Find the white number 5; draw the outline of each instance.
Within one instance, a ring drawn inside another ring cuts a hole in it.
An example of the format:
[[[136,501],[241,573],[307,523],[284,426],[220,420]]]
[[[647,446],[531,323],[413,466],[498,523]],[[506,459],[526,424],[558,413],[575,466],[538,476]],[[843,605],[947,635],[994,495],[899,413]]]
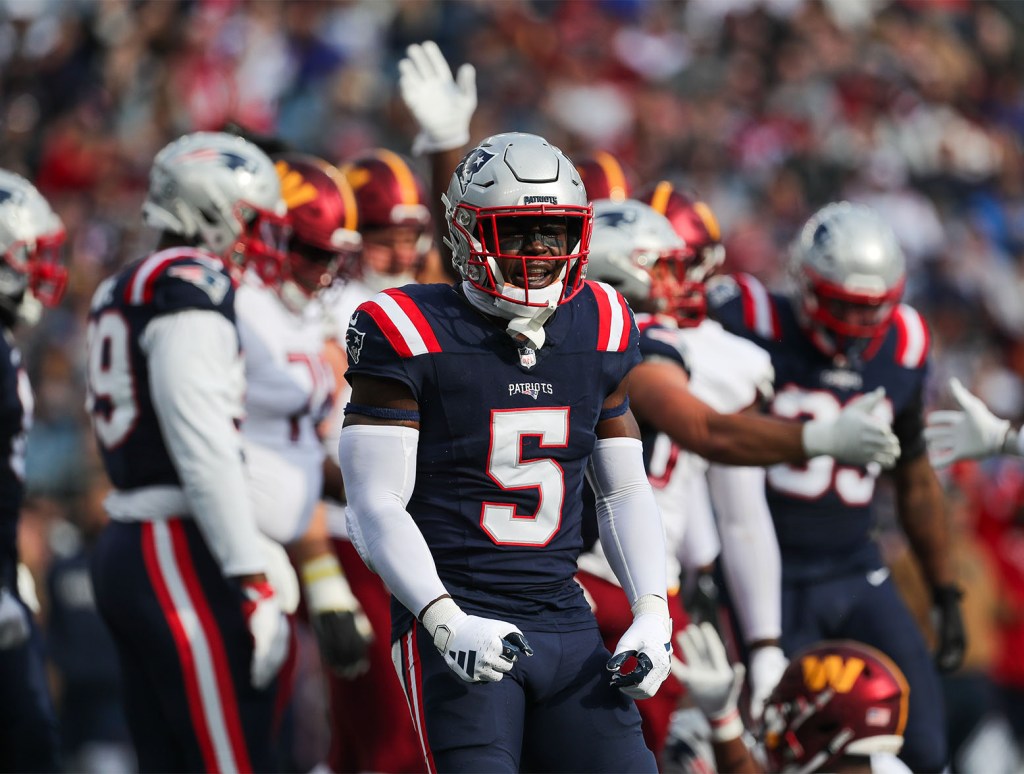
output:
[[[522,460],[523,437],[538,436],[540,448],[563,448],[567,446],[569,427],[569,408],[561,408],[494,410],[491,416],[491,435],[487,466],[487,474],[503,490],[535,489],[538,493],[538,505],[535,514],[517,515],[515,503],[484,503],[481,510],[481,527],[497,545],[545,546],[560,527],[565,490],[563,469],[555,460],[548,458]]]

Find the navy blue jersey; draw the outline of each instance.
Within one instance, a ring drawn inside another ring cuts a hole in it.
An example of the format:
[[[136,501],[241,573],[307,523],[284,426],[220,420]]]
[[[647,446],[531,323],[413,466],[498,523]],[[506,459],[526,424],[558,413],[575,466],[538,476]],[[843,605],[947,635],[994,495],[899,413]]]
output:
[[[885,398],[876,412],[891,423],[901,445],[903,460],[913,459],[925,452],[923,437],[923,387],[927,371],[928,331],[920,315],[908,305],[899,306],[886,333],[869,349],[871,356],[853,363],[827,357],[815,346],[800,325],[790,299],[768,293],[758,280],[746,274],[718,281],[708,295],[714,316],[730,331],[756,342],[770,354],[775,372],[775,394],[770,407],[772,414],[789,419],[834,418],[851,399],[884,386]],[[880,556],[870,534],[874,523],[872,502],[878,469],[842,465],[827,457],[817,457],[802,465],[779,465],[768,468],[767,495],[782,553],[784,578],[809,578],[880,566]]]
[[[25,445],[27,432],[32,416],[32,395],[27,375],[23,367],[20,352],[14,344],[9,331],[5,329],[0,336],[0,586],[14,587],[17,562],[17,523],[24,494]]]
[[[408,386],[419,403],[420,419],[416,484],[408,508],[430,548],[442,581],[466,611],[496,617],[521,625],[552,630],[595,625],[575,579],[577,557],[581,549],[581,498],[586,464],[596,442],[596,429],[603,403],[640,359],[637,329],[625,300],[607,285],[592,282],[547,321],[545,346],[537,352],[519,346],[504,330],[471,307],[456,287],[441,285],[411,286],[379,294],[356,310],[347,332],[348,377],[364,375],[394,379]],[[411,613],[394,605],[394,631],[407,630]]]
[[[149,323],[157,317],[187,310],[206,310],[218,312],[234,323],[234,286],[227,269],[219,258],[194,248],[170,248],[135,262],[101,284],[94,296],[89,317],[88,341],[89,408],[108,477],[119,491],[157,485],[180,486],[179,478],[165,445],[151,398],[147,358],[140,341]]]

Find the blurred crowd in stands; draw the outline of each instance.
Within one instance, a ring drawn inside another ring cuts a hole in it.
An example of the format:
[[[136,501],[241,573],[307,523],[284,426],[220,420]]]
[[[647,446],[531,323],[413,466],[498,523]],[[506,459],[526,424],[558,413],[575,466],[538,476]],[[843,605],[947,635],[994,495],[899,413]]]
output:
[[[728,269],[752,272],[774,288],[784,287],[787,244],[806,217],[829,199],[848,198],[872,204],[895,227],[909,260],[908,300],[926,315],[933,334],[932,408],[945,404],[947,377],[956,375],[998,413],[1017,422],[1024,418],[1024,2],[977,0],[527,0],[439,2],[428,0],[1,0],[0,5],[0,165],[35,180],[69,229],[71,283],[64,304],[23,342],[37,394],[36,421],[28,446],[29,511],[23,521],[22,556],[38,580],[71,767],[84,769],[91,741],[119,741],[114,665],[82,658],[80,647],[100,647],[104,633],[76,615],[89,607],[88,582],[80,556],[103,519],[103,481],[83,409],[84,322],[90,297],[99,280],[152,245],[139,215],[151,158],[170,139],[186,131],[221,128],[228,120],[337,162],[378,145],[408,154],[414,127],[397,94],[396,65],[409,43],[435,39],[450,62],[476,65],[480,99],[471,134],[473,143],[493,132],[519,130],[541,133],[572,156],[606,149],[628,165],[638,185],[667,177],[700,193],[717,215],[725,236]],[[1024,465],[1005,458],[946,471],[950,517],[956,524],[971,648],[963,672],[949,679],[952,742],[981,730],[974,755],[987,739],[1024,738]],[[296,741],[296,764],[316,763],[318,740],[307,733]],[[896,537],[890,553],[897,565],[902,554]],[[954,759],[954,770],[967,770],[971,763]]]

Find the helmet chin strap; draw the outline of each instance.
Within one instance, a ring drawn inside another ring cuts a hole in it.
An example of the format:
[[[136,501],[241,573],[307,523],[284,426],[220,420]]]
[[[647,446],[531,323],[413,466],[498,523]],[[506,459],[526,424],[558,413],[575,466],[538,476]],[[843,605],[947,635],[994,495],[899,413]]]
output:
[[[509,300],[496,297],[484,292],[471,284],[468,280],[463,280],[463,287],[466,297],[474,307],[485,314],[499,317],[510,321],[505,331],[514,339],[525,338],[534,349],[542,349],[546,339],[545,324],[557,308],[563,285],[558,281],[547,288],[531,291],[531,298],[545,301],[547,305],[543,307],[526,306]],[[526,290],[505,283],[500,290],[506,297],[525,299]]]

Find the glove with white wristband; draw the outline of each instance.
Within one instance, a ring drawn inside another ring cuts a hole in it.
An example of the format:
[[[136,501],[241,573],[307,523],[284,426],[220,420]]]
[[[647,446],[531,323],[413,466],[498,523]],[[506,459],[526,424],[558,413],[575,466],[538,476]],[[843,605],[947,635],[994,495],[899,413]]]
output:
[[[863,394],[850,401],[835,419],[814,419],[804,423],[802,431],[803,446],[808,457],[828,455],[840,462],[856,465],[878,464],[885,469],[893,468],[900,455],[899,441],[889,423],[873,413],[885,396],[885,389],[880,387],[870,393]]]
[[[744,727],[738,708],[738,698],[743,684],[746,671],[742,663],[730,664],[723,643],[712,626],[706,622],[697,626],[691,624],[677,636],[677,640],[684,655],[685,663],[673,658],[672,663],[672,674],[686,686],[690,698],[708,719],[712,730],[712,742],[728,742],[743,735]]]
[[[514,625],[498,620],[468,615],[449,597],[441,597],[426,607],[421,616],[421,621],[447,664],[462,680],[469,682],[497,682],[512,669],[519,655],[533,656],[533,651],[522,632]]]
[[[671,622],[666,601],[657,595],[647,594],[636,600],[632,606],[634,621],[619,640],[612,658],[607,663],[607,668],[612,674],[610,684],[635,700],[640,700],[653,697],[670,672],[671,634]],[[637,666],[625,674],[619,670],[630,657],[636,657]]]
[[[950,389],[954,399],[963,411],[949,410],[932,411],[928,416],[924,434],[931,463],[938,468],[963,459],[975,459],[1003,453],[1021,455],[1018,431],[1012,427],[1009,421],[995,416],[981,400],[967,390],[957,379],[950,379]]]
[[[412,44],[407,49],[407,57],[399,62],[399,86],[403,100],[420,126],[420,131],[414,141],[412,150],[415,155],[434,153],[457,149],[468,143],[470,122],[477,105],[476,77],[475,68],[470,64],[463,64],[454,79],[449,64],[434,41],[427,41],[421,44]]]
[[[369,646],[374,638],[373,629],[360,604],[354,595],[335,556],[327,553],[305,562],[300,569],[311,623],[324,661],[338,676],[352,679],[369,669]]]

